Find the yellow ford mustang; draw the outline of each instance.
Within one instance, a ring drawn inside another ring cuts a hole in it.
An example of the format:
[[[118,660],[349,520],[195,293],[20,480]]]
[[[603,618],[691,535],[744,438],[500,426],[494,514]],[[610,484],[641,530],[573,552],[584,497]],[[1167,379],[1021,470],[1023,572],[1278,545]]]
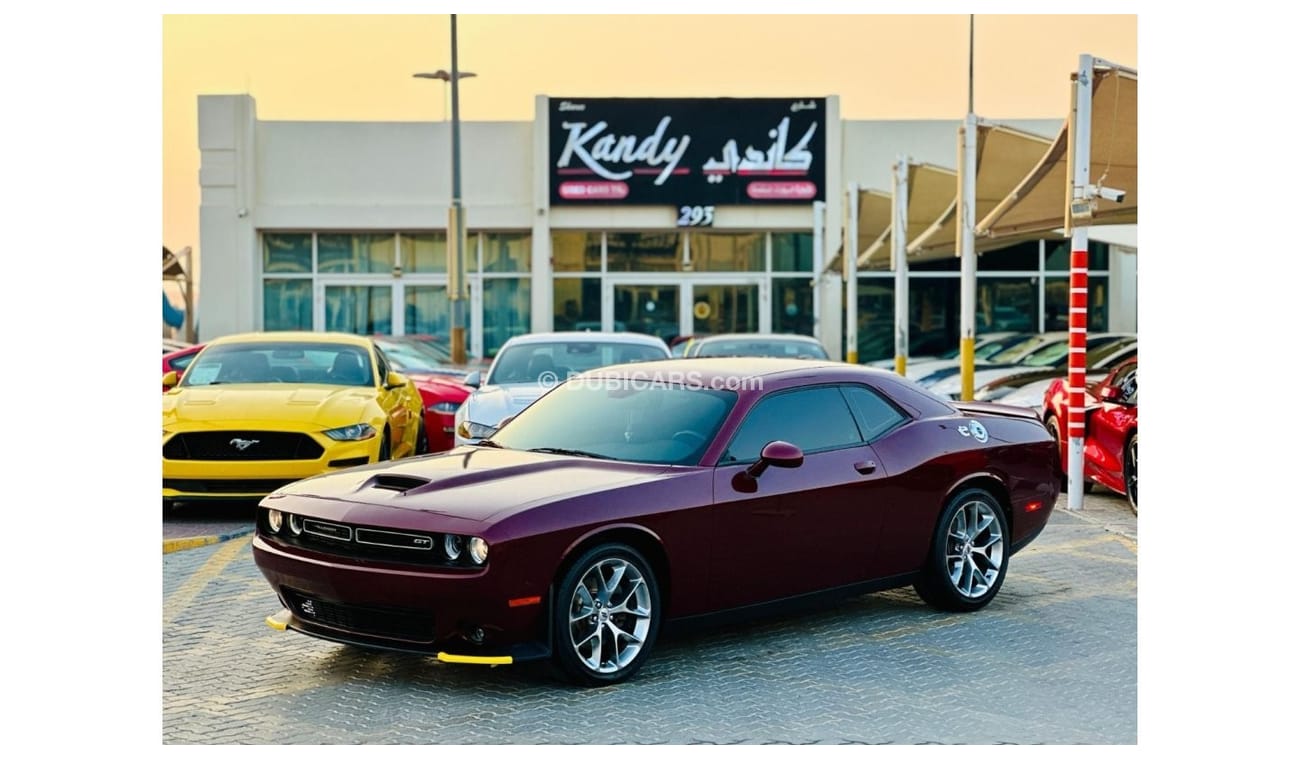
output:
[[[368,337],[340,333],[269,332],[227,336],[210,341],[179,378],[173,371],[163,376],[163,495],[164,505],[179,500],[259,498],[287,483],[328,471],[421,453],[427,448],[420,395],[412,382],[392,369],[387,359]]]

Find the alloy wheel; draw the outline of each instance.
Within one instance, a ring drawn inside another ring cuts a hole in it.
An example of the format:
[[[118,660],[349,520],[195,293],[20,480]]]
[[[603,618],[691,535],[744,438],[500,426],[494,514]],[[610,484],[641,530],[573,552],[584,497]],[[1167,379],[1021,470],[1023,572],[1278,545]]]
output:
[[[973,499],[956,510],[949,524],[947,535],[946,568],[953,588],[964,597],[975,600],[987,593],[995,584],[1003,564],[1004,546],[1001,525],[993,508],[983,500]]]
[[[595,562],[583,575],[575,587],[569,606],[568,628],[571,647],[581,663],[593,672],[604,674],[617,673],[635,660],[650,632],[653,614],[650,590],[639,567],[623,558],[613,557]]]

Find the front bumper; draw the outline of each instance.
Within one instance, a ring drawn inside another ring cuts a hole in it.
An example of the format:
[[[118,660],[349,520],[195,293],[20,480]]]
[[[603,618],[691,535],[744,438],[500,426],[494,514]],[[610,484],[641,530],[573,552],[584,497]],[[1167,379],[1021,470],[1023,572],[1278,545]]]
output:
[[[313,436],[322,444],[323,452],[319,458],[308,460],[263,460],[247,461],[180,459],[163,459],[163,498],[181,500],[251,499],[261,498],[285,484],[320,474],[378,461],[379,437],[358,441],[333,441],[323,436]]]
[[[549,657],[549,596],[535,596],[526,604],[512,603],[489,569],[463,570],[347,559],[275,544],[260,534],[253,541],[254,560],[285,608],[282,615],[270,617],[291,629],[322,639],[364,647],[437,656],[441,659],[499,665]]]

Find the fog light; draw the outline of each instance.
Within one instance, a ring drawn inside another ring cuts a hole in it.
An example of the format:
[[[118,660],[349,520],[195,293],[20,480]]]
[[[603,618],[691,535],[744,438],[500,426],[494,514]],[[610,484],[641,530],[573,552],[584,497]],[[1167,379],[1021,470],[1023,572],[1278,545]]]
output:
[[[468,546],[471,559],[477,564],[482,564],[486,561],[488,554],[488,545],[486,541],[479,537],[474,537],[470,539]]]
[[[301,535],[303,528],[303,521],[301,517],[290,513],[288,522],[291,533],[295,536]]]
[[[275,534],[279,533],[282,527],[283,521],[283,515],[279,510],[269,509],[267,516],[268,526],[271,532]]]
[[[457,560],[461,555],[464,548],[464,537],[452,534],[446,534],[444,541],[444,550],[449,560]]]

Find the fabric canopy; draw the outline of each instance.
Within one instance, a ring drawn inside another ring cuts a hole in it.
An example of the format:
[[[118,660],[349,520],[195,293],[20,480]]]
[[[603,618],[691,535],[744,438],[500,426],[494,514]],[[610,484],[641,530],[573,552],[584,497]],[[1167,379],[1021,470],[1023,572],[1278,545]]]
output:
[[[1137,222],[1137,78],[1135,73],[1098,67],[1094,72],[1091,115],[1090,176],[1092,184],[1123,190],[1126,194],[1123,204],[1099,198],[1090,225],[1132,224]],[[1040,159],[996,206],[977,222],[976,238],[1002,238],[1039,237],[1070,226],[1068,207],[1071,193],[1070,128],[1068,123]]]
[[[979,219],[989,213],[1013,189],[1052,143],[1048,138],[1000,125],[981,124],[977,127],[975,219]],[[959,187],[951,201],[926,229],[915,236],[909,235],[907,251],[909,261],[922,261],[956,255],[960,230],[960,219],[957,211]],[[976,251],[1003,246],[1016,241],[1000,240],[996,242],[976,239]]]
[[[909,240],[923,232],[937,218],[942,214],[952,200],[957,187],[957,176],[955,171],[929,164],[910,164],[908,180],[908,206],[906,211],[907,227],[905,233]],[[892,248],[892,221],[880,233],[875,239],[866,244],[857,262],[860,268],[884,269],[890,267]],[[860,244],[867,242],[860,239]]]
[[[891,211],[891,194],[873,189],[860,189],[858,193],[857,228],[858,233],[857,240],[860,249],[871,241],[874,241],[888,224]],[[843,244],[826,265],[824,272],[843,272]]]

